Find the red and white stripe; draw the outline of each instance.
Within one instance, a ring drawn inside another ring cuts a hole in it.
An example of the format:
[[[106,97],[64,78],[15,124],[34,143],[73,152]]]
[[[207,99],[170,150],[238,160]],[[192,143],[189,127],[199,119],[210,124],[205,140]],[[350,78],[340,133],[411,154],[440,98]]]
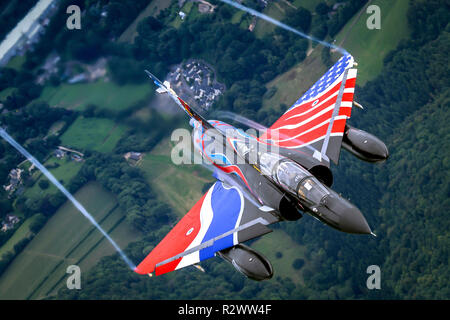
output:
[[[318,95],[298,105],[295,105],[283,114],[267,131],[263,139],[270,139],[273,143],[285,148],[298,148],[306,146],[325,138],[330,122],[333,118],[333,124],[330,136],[342,136],[345,129],[346,118],[350,118],[356,79],[357,69],[348,69],[345,85],[343,92],[338,114],[333,117],[333,113],[338,99],[339,92],[345,72],[333,82],[328,88]]]

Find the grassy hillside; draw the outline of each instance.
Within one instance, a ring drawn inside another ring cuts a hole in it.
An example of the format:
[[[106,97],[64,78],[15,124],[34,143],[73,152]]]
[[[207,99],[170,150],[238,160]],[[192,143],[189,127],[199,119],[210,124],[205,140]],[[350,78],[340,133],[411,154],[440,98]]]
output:
[[[366,8],[362,9],[361,15],[356,14],[336,36],[337,44],[344,48],[353,55],[358,63],[358,72],[357,85],[362,86],[369,80],[374,78],[381,72],[383,60],[387,53],[396,47],[400,40],[409,37],[409,30],[407,25],[406,14],[408,6],[408,0],[389,1],[381,0],[374,0],[371,4],[379,5],[381,10],[381,30],[369,30],[366,25],[366,20],[368,16],[365,12]],[[306,59],[286,72],[280,75],[266,85],[267,89],[276,88],[276,92],[272,97],[263,99],[263,110],[274,110],[281,112],[280,104],[284,104],[289,107],[325,73],[327,69],[322,62],[321,53],[323,46],[314,46],[314,49]],[[340,56],[336,53],[332,55],[336,61]]]
[[[301,63],[295,66],[285,73],[280,75],[266,85],[268,90],[276,90],[275,94],[269,98],[264,98],[262,109],[267,111],[272,110],[280,112],[284,112],[280,106],[280,104],[284,104],[289,107],[321,77],[327,70],[321,59],[320,47],[313,50],[311,54]]]
[[[408,38],[410,33],[407,23],[406,15],[409,3],[409,0],[398,0],[394,1],[386,0],[374,0],[369,4],[379,6],[381,14],[381,30],[375,29],[371,30],[367,28],[366,21],[369,16],[365,11],[360,15],[355,15],[339,33],[336,37],[336,42],[339,46],[344,48],[353,55],[358,63],[358,85],[362,86],[368,81],[375,78],[381,71],[383,64],[383,60],[387,53],[396,48],[400,40]]]
[[[289,277],[295,284],[303,285],[304,283],[302,275],[304,269],[311,268],[305,255],[306,248],[293,241],[291,237],[282,230],[278,229],[265,236],[260,238],[253,243],[252,243],[251,247],[266,256],[272,264],[274,269],[274,277]],[[298,270],[294,269],[293,262],[297,259],[302,259],[305,261],[305,265]]]

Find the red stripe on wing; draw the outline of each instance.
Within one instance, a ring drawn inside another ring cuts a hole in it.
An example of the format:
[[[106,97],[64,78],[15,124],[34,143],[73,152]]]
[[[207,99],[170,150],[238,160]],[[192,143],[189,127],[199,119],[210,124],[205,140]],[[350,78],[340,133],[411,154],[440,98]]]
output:
[[[200,230],[201,225],[200,218],[200,212],[207,192],[178,223],[141,263],[137,267],[135,271],[140,274],[147,274],[155,271],[156,264],[164,261],[185,251],[195,238]],[[181,260],[180,258],[157,268],[157,274],[160,274],[173,271]]]
[[[280,142],[277,144],[281,147],[288,148],[292,148],[301,147],[301,146],[325,136],[328,128],[329,122],[326,122],[325,124],[319,127],[314,130],[307,133],[306,134],[294,139]],[[333,123],[332,133],[344,132],[340,129],[345,127],[346,119],[335,119]]]
[[[325,123],[324,122],[331,119],[334,108],[327,111],[323,114],[317,117],[318,114],[326,109],[334,106],[337,100],[337,95],[326,101],[324,100],[337,93],[342,82],[338,82],[333,88],[317,98],[316,100],[305,103],[287,111],[264,135],[262,139],[273,139],[275,143],[282,147],[292,147],[304,145],[325,135],[328,127],[329,121]],[[332,133],[344,132],[346,119],[335,119],[333,124]],[[351,106],[341,106],[338,115],[350,117],[351,113]],[[353,92],[344,92],[342,96],[341,102],[353,102]],[[354,89],[356,78],[352,78],[346,80],[345,89]],[[300,126],[292,128],[282,128],[286,126],[294,126],[304,122]],[[315,108],[312,104],[318,105]],[[319,126],[322,122],[323,125]],[[314,128],[316,126],[320,127]]]

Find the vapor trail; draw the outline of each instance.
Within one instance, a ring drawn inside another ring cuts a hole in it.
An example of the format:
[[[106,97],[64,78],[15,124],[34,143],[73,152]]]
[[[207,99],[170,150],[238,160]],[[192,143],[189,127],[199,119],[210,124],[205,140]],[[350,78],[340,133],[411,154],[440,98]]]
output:
[[[253,129],[263,132],[270,129],[256,122],[245,117],[229,111],[218,111],[213,114],[221,118],[230,119],[246,126]],[[281,138],[285,139],[292,138],[287,135],[276,131],[276,135]],[[305,143],[301,139],[297,139],[292,140],[295,141],[300,145]],[[309,149],[315,152],[315,149],[309,145],[307,145],[303,147]]]
[[[106,237],[129,267],[130,267],[133,271],[136,267],[116,243],[103,229],[87,211],[64,187],[59,182],[45,167],[26,150],[9,135],[4,129],[0,128],[0,136],[16,149],[30,161],[52,182],[73,204],[102,234]]]
[[[256,130],[263,131],[267,130],[268,128],[256,122],[245,117],[229,111],[218,111],[214,114],[221,118],[230,119],[238,122]]]
[[[319,43],[327,47],[334,49],[345,55],[349,53],[346,50],[340,47],[334,45],[325,41],[320,40],[312,36],[306,34],[287,25],[266,15],[255,10],[247,7],[239,3],[229,0],[220,0],[220,1],[230,5],[238,9],[246,12],[256,16],[264,20],[282,28],[286,30],[294,33],[302,37]]]

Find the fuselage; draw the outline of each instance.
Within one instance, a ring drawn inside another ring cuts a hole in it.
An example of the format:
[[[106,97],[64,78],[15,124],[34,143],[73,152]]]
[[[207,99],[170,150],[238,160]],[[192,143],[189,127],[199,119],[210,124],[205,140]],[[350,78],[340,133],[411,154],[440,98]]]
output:
[[[190,121],[193,128],[192,136],[195,149],[200,153],[206,162],[213,165],[223,176],[227,176],[228,183],[235,183],[244,188],[248,196],[259,202],[260,206],[271,206],[282,217],[295,217],[294,211],[301,211],[309,214],[330,226],[344,232],[369,234],[371,230],[360,210],[330,188],[321,176],[316,177],[314,168],[323,167],[320,163],[314,166],[314,160],[306,154],[296,153],[273,145],[269,142],[258,139],[255,135],[249,134],[224,122],[215,120],[208,120],[213,128],[208,130],[195,121]],[[274,197],[275,190],[279,190],[279,197]],[[285,220],[296,220],[289,218]],[[327,174],[331,174],[329,170]]]

